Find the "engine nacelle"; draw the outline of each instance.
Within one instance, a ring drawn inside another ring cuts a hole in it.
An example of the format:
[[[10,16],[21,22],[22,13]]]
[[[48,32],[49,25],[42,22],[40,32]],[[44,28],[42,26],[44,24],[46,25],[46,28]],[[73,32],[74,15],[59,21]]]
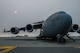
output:
[[[14,34],[18,34],[19,32],[19,28],[15,27],[12,27],[10,31],[10,32]]]
[[[78,31],[79,27],[77,24],[73,24],[71,28],[70,32],[73,32]]]
[[[32,32],[33,30],[33,25],[29,24],[28,24],[25,29],[28,31],[26,32]]]

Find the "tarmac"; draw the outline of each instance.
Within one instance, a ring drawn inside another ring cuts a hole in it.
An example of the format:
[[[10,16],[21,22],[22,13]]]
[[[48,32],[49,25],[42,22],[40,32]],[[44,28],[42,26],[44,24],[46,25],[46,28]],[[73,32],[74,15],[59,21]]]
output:
[[[34,37],[0,37],[0,53],[80,53],[80,41],[79,37],[74,39],[76,39],[76,42],[71,41],[73,40],[67,39],[66,38],[66,43],[62,44],[57,44],[57,42],[52,40],[38,40]]]

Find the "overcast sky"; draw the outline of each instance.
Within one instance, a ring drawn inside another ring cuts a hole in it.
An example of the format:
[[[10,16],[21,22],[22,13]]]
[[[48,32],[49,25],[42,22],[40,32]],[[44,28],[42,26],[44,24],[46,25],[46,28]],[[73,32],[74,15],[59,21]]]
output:
[[[3,29],[6,28],[6,30],[10,29],[10,28],[15,26],[19,27],[23,27],[30,23],[31,23],[47,19],[50,15],[58,11],[64,11],[71,15],[73,20],[73,23],[76,23],[80,25],[80,0],[0,0],[0,32],[3,32]]]

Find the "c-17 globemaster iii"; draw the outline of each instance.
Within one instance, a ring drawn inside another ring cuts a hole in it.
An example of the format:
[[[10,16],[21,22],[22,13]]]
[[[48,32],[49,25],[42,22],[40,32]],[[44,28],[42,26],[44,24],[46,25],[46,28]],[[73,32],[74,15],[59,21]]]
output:
[[[74,39],[68,36],[69,35],[68,32],[76,32],[80,33],[80,30],[78,25],[77,24],[73,24],[72,21],[72,17],[70,15],[63,11],[58,11],[60,12],[57,12],[48,17],[45,21],[42,21],[31,24],[27,24],[26,27],[19,28],[17,27],[12,27],[9,31],[5,31],[5,30],[4,28],[4,32],[10,32],[14,34],[18,34],[20,30],[26,31],[27,29],[27,32],[31,32],[35,29],[40,29],[40,35],[37,37],[35,38],[40,39],[44,39],[48,38],[52,39],[56,39],[58,43],[64,43],[65,41],[64,35],[65,36],[73,40],[74,42],[75,40]]]

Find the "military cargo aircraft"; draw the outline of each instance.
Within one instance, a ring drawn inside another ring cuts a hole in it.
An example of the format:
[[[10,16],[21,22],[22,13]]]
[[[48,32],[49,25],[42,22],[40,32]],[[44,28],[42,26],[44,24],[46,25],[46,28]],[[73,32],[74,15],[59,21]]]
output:
[[[36,22],[31,24],[28,24],[24,27],[20,28],[16,27],[12,27],[9,31],[5,31],[5,30],[4,28],[4,32],[11,32],[13,34],[18,34],[20,30],[26,31],[27,29],[27,32],[33,32],[34,29],[40,29],[40,35],[37,37],[35,38],[40,39],[46,39],[47,38],[56,39],[58,43],[64,43],[65,41],[64,35],[65,36],[73,40],[74,42],[75,40],[74,39],[68,36],[69,35],[68,32],[76,32],[80,33],[79,25],[77,24],[73,24],[72,21],[72,17],[70,15],[63,11],[58,11],[60,12],[57,12],[48,17],[45,21]]]

